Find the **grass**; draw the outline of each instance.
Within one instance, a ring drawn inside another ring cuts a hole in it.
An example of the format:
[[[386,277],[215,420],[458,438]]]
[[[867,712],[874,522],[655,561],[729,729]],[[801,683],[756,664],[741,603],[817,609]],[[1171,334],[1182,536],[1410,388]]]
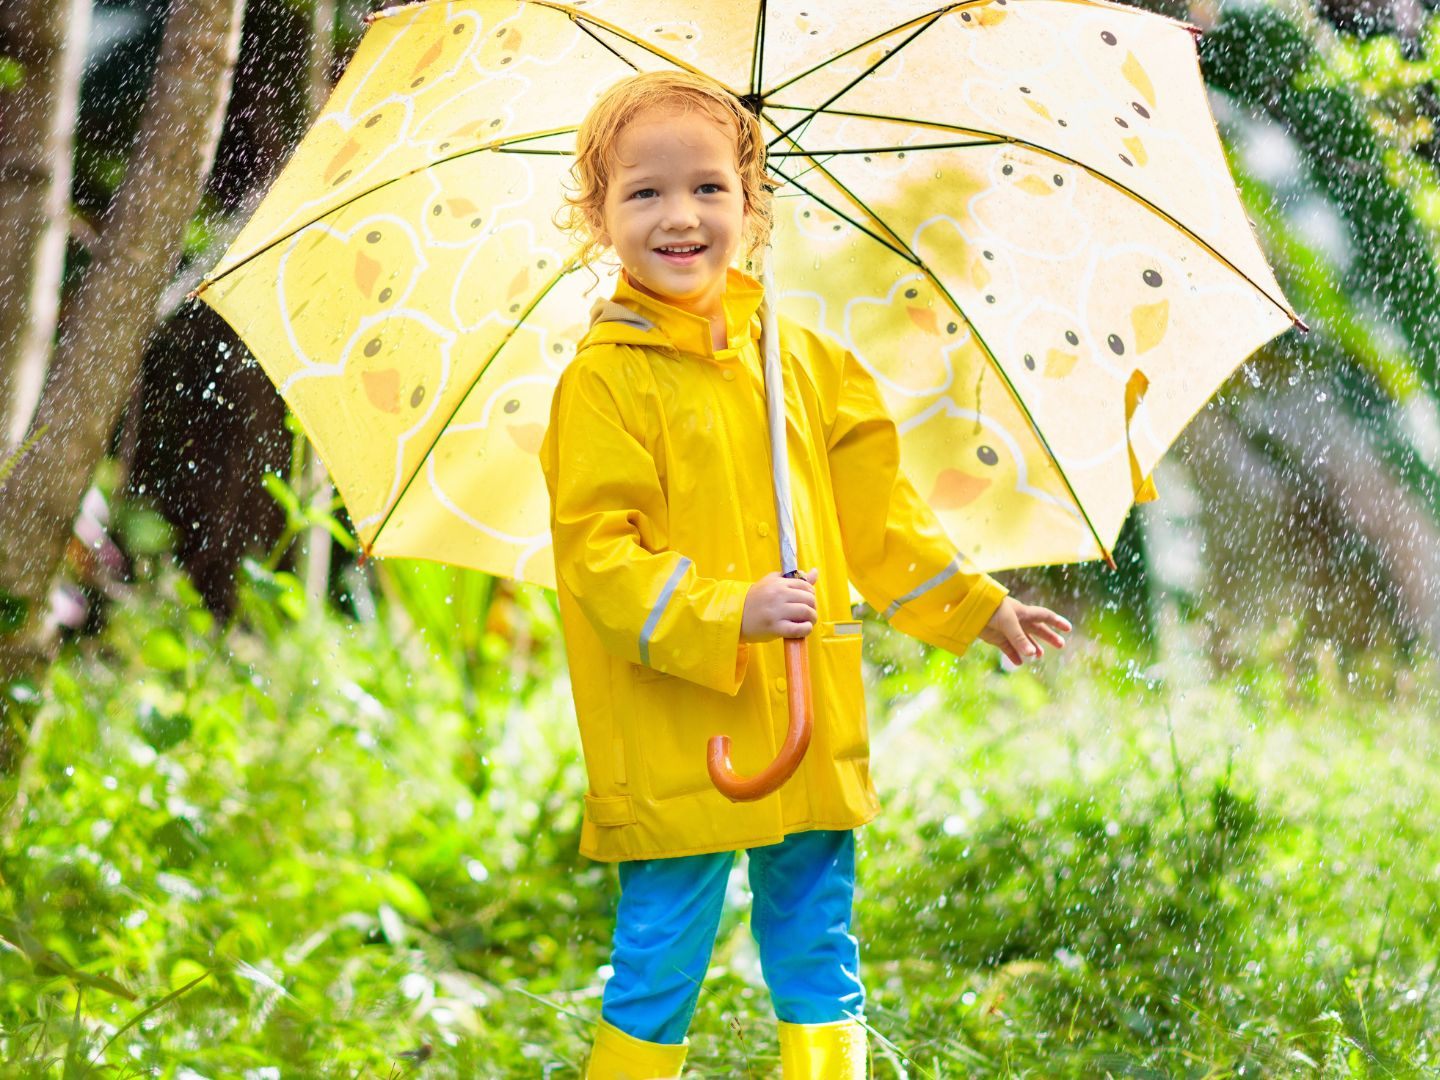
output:
[[[182,577],[165,571],[116,611],[104,635],[72,647],[55,667],[0,864],[0,1075],[46,1077],[579,1077],[598,1008],[616,890],[614,872],[576,855],[583,778],[551,599],[425,568],[387,568],[378,598],[352,580],[355,618],[309,609],[294,579],[251,565],[239,627],[217,628]],[[1417,1077],[1436,1073],[1440,899],[1434,676],[1392,657],[1266,656],[1212,684],[1184,627],[1171,627],[1160,661],[1142,669],[1092,635],[1040,670],[1003,674],[980,648],[960,662],[867,623],[875,771],[885,811],[862,832],[857,917],[876,1077]],[[740,862],[691,1037],[694,1075],[775,1076],[778,1059]]]

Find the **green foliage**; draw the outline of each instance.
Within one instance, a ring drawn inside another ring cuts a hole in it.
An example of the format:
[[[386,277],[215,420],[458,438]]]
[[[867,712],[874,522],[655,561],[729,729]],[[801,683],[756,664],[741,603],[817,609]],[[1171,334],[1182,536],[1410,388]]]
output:
[[[114,612],[103,638],[70,649],[50,674],[17,820],[0,862],[0,1074],[37,1077],[247,1075],[398,1076],[480,1077],[579,1076],[598,1006],[616,892],[613,870],[577,858],[581,770],[551,597],[432,565],[379,564],[377,617],[361,622],[308,606],[294,576],[251,562],[240,588],[241,616],[220,627],[186,579],[168,569]],[[873,626],[866,641],[881,817],[863,831],[856,932],[862,942],[877,1076],[1007,1076],[1422,1075],[1434,1056],[1440,889],[1421,868],[1440,864],[1433,814],[1440,786],[1423,766],[1440,748],[1426,716],[1434,682],[1378,660],[1346,671],[1329,651],[1288,674],[1266,658],[1293,646],[1257,642],[1255,666],[1213,686],[1186,656],[1162,657],[1143,671],[1100,639],[1046,669],[1000,674],[988,649],[960,661]],[[692,1034],[694,1066],[710,1075],[769,1075],[778,1057],[744,904],[728,907]]]
[[[577,863],[579,753],[561,734],[565,690],[518,666],[472,672],[476,706],[464,707],[461,686],[400,611],[380,622],[349,624],[308,609],[294,576],[251,563],[240,589],[241,618],[231,628],[218,627],[190,583],[170,570],[116,611],[104,641],[67,655],[52,671],[23,792],[27,808],[0,862],[0,1054],[0,1075],[61,1076],[94,1057],[97,1073],[237,1075],[269,1063],[306,1075],[388,1075],[402,1053],[426,1041],[457,1075],[479,1075],[480,1047],[514,1040],[505,1031],[491,1036],[490,1003],[507,993],[499,984],[519,978],[535,993],[592,979],[611,899],[602,870]],[[185,992],[121,1034],[126,1019],[184,986]],[[576,935],[588,946],[589,967],[576,976]]]
[[[23,64],[12,57],[0,56],[0,93],[17,89],[24,84],[25,77],[25,69]]]

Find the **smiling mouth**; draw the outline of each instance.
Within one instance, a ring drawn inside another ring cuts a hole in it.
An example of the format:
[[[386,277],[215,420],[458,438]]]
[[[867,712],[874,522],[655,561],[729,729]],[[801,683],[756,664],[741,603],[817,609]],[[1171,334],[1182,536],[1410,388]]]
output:
[[[670,245],[654,248],[655,252],[667,261],[678,263],[687,263],[694,260],[707,249],[707,245],[697,244],[688,244],[686,245]]]

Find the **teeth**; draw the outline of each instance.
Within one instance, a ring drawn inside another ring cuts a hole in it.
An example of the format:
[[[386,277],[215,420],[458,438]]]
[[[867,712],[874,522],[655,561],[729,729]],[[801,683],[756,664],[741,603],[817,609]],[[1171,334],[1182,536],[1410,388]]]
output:
[[[680,247],[663,247],[659,250],[666,253],[675,254],[686,254],[699,251],[704,245],[692,245]]]

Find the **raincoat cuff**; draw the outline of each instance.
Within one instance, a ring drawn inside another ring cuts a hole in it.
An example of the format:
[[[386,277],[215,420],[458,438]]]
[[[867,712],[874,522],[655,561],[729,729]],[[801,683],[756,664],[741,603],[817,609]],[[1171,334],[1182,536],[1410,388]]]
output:
[[[702,681],[713,688],[733,696],[738,693],[748,667],[750,649],[748,644],[741,641],[740,635],[745,599],[750,587],[749,582],[734,580],[717,581],[717,618],[712,622],[713,638],[705,654],[712,658],[710,677]]]
[[[989,576],[981,574],[977,577],[966,594],[934,636],[927,639],[931,643],[958,656],[963,654],[976,639],[1009,593],[1006,588]]]

